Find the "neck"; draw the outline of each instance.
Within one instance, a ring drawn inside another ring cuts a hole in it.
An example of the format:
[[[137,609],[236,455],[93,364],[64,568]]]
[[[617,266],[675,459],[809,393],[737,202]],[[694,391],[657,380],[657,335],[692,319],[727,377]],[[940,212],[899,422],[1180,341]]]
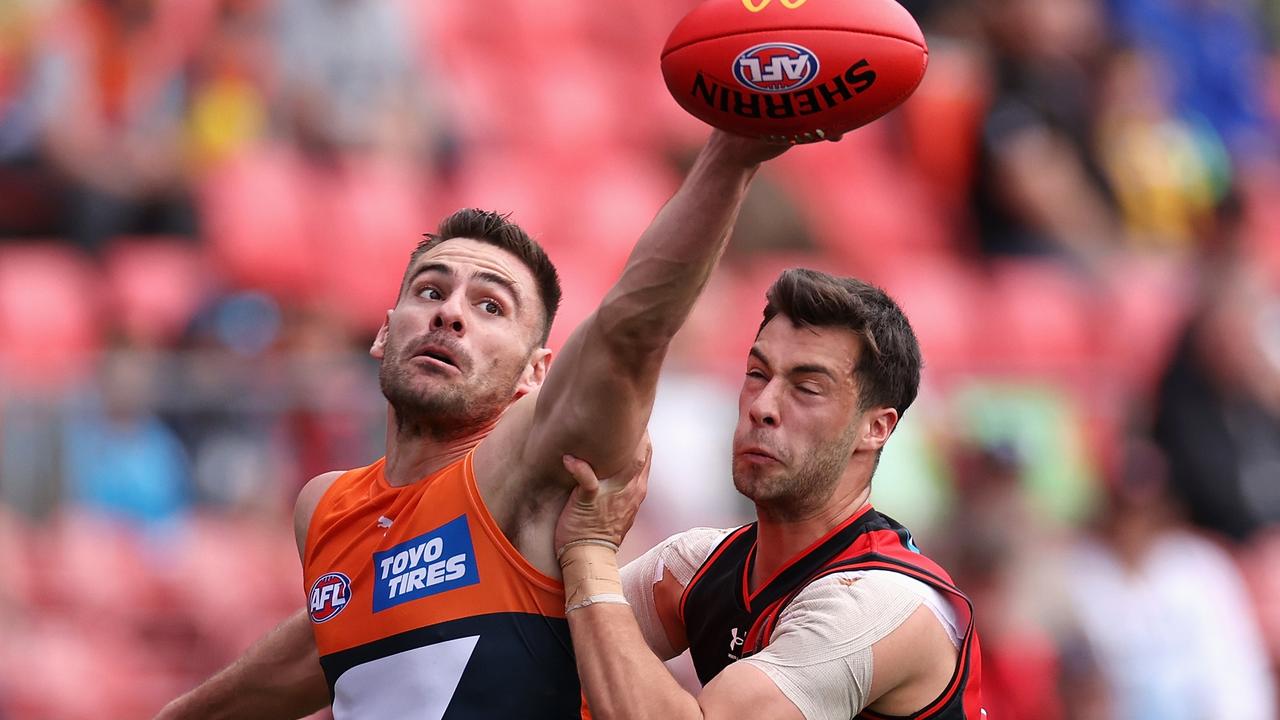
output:
[[[769,580],[792,559],[815,542],[860,511],[869,501],[871,490],[869,482],[849,489],[838,488],[827,501],[813,512],[799,517],[778,518],[765,506],[757,505],[758,531],[755,557],[750,579],[751,591],[755,591],[760,584]]]
[[[399,432],[393,409],[389,409],[386,445],[386,460],[384,472],[387,483],[392,486],[405,486],[416,482],[459,460],[480,443],[493,430],[498,418],[464,434],[442,438],[424,435]]]

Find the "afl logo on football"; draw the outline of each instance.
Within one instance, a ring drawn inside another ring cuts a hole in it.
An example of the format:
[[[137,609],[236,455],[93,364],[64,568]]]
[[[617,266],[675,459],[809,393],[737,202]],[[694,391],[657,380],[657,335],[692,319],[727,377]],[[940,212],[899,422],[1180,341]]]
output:
[[[783,93],[799,89],[813,80],[819,72],[819,62],[816,54],[804,47],[790,43],[767,43],[751,47],[739,54],[734,62],[733,73],[738,82],[748,89],[768,93]]]
[[[311,620],[315,623],[323,623],[333,618],[345,608],[350,598],[350,580],[345,574],[333,572],[324,575],[317,579],[311,588],[309,596],[309,609]]]

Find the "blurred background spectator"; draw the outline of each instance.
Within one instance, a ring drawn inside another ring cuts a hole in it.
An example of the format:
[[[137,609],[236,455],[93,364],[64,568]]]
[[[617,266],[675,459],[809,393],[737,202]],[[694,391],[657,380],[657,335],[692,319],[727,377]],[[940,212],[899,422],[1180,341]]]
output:
[[[141,718],[234,657],[302,600],[288,514],[300,484],[321,471],[363,465],[378,457],[385,415],[368,346],[395,294],[408,252],[441,215],[466,204],[508,211],[547,246],[565,281],[565,305],[551,341],[555,348],[611,284],[632,243],[678,182],[706,131],[669,100],[656,63],[665,34],[696,0],[532,3],[513,0],[12,0],[0,4],[0,718]],[[912,528],[973,596],[983,634],[990,717],[1047,720],[1276,718],[1280,638],[1280,3],[1245,0],[903,0],[925,27],[932,55],[924,84],[900,110],[832,145],[796,149],[767,167],[754,187],[723,265],[672,350],[650,426],[656,450],[651,492],[625,553],[692,525],[733,525],[751,514],[728,480],[728,450],[741,368],[769,283],[784,266],[801,264],[875,280],[901,301],[921,339],[927,365],[920,399],[889,445],[876,482],[876,504]]]

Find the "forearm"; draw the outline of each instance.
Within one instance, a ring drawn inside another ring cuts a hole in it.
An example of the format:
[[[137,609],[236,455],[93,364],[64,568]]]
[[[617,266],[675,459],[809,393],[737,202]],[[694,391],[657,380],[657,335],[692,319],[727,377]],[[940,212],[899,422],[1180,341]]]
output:
[[[662,350],[685,320],[726,245],[751,178],[759,167],[742,148],[742,139],[717,133],[709,140],[679,190],[660,211],[638,241],[617,284],[609,291],[596,314],[600,337],[608,346],[621,350],[624,357],[635,357]]]
[[[199,686],[166,706],[155,720],[233,720],[277,720],[300,718],[319,710],[329,703],[328,688],[319,661],[307,612],[301,611],[291,616],[245,652],[243,656]]]
[[[629,458],[648,418],[663,357],[672,337],[684,322],[726,244],[739,207],[765,150],[751,141],[716,132],[706,146],[680,189],[661,211],[638,242],[621,277],[593,315],[569,338],[540,391],[524,454],[530,467],[550,469],[553,477],[564,479],[559,470],[561,456],[567,452],[583,458],[606,475],[618,471]]]
[[[568,619],[576,655],[578,671],[592,716],[598,720],[649,718],[664,720],[700,720],[703,716],[697,699],[682,688],[646,643],[630,607],[621,604],[599,603],[571,609],[589,598],[621,592],[621,583],[615,560],[609,550],[595,546],[569,548],[562,559],[568,607]]]

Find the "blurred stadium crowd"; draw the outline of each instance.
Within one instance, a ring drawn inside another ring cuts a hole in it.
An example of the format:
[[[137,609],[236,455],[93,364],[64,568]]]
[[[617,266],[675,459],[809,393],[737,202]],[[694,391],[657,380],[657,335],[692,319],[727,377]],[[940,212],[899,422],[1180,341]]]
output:
[[[0,4],[0,719],[142,718],[235,656],[303,599],[288,518],[294,493],[314,473],[367,464],[379,455],[385,413],[366,348],[394,297],[408,252],[441,215],[466,204],[508,211],[545,244],[562,273],[566,296],[553,347],[583,318],[614,278],[634,240],[678,182],[707,129],[681,113],[662,85],[656,58],[666,33],[694,0],[8,0]],[[769,283],[781,267],[802,264],[872,279],[900,300],[920,335],[927,364],[921,398],[900,427],[875,480],[877,506],[906,523],[974,598],[983,635],[987,701],[992,719],[1270,719],[1276,714],[1280,637],[1280,1],[1263,0],[911,0],[932,47],[925,83],[902,109],[834,145],[800,148],[771,164],[756,183],[721,271],[672,351],[654,415],[655,473],[629,552],[690,526],[741,523],[751,514],[729,483],[729,445],[740,372]]]

